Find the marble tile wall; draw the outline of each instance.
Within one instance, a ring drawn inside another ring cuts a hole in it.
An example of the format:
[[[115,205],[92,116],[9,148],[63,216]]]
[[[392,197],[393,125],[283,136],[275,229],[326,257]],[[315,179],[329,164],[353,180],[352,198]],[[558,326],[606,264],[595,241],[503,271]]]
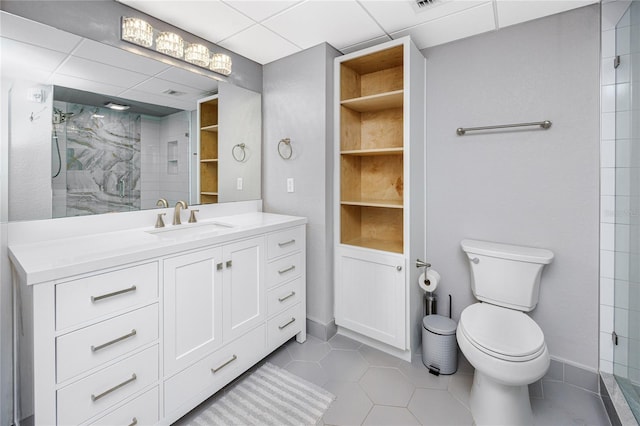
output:
[[[165,198],[173,205],[178,199],[189,200],[189,112],[182,112],[160,118],[112,111],[108,109],[56,101],[54,106],[64,113],[74,113],[67,122],[54,125],[61,156],[62,172],[52,180],[54,217],[61,217],[154,208],[159,198]],[[52,171],[56,173],[58,164],[55,139],[52,143]]]

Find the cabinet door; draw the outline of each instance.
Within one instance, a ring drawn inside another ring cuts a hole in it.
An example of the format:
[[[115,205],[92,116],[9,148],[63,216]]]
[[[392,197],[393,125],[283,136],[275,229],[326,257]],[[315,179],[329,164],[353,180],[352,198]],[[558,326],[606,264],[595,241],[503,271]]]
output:
[[[164,261],[164,336],[165,352],[164,356],[165,374],[170,374],[178,371],[210,353],[222,344],[222,249],[218,247],[171,258]]]
[[[264,239],[261,237],[225,245],[223,255],[225,266],[223,282],[223,297],[224,301],[223,314],[223,333],[225,342],[232,340],[259,324],[265,318],[264,275]]]
[[[388,255],[342,248],[338,256],[336,292],[336,324],[401,349],[405,349],[405,325],[406,307],[405,272],[403,256]]]

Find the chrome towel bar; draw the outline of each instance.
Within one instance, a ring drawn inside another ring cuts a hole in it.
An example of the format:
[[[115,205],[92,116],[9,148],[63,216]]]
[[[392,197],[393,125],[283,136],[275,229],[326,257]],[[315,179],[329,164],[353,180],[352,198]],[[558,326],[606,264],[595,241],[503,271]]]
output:
[[[539,126],[543,129],[548,129],[552,126],[552,122],[548,120],[539,122],[521,123],[501,125],[486,126],[482,127],[477,127],[463,128],[461,127],[456,130],[457,135],[462,136],[466,134],[466,132],[471,131],[487,130],[496,129],[501,129],[505,128],[518,127]]]

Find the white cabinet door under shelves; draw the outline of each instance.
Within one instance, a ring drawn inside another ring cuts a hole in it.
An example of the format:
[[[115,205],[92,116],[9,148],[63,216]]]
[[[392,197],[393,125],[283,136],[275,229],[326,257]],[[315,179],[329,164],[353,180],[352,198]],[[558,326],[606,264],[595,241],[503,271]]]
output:
[[[225,342],[235,339],[257,325],[265,319],[264,284],[264,239],[260,237],[223,246],[223,257],[225,266],[223,282],[223,336]]]
[[[406,349],[406,306],[404,256],[399,255],[340,247],[337,259],[336,272],[341,285],[336,287],[336,324],[347,328],[368,337],[401,349]]]
[[[164,263],[164,340],[165,346],[164,355],[165,375],[169,375],[190,365],[194,362],[212,352],[222,344],[222,297],[223,259],[221,246],[166,259]]]

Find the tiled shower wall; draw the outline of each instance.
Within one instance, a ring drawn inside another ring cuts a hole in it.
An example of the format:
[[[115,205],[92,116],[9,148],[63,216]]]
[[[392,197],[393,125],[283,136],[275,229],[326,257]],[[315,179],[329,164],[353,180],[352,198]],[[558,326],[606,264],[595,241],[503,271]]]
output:
[[[142,122],[141,149],[141,209],[155,208],[158,198],[166,198],[172,207],[179,200],[189,201],[190,194],[189,190],[190,180],[189,172],[190,150],[190,113],[183,111],[161,118],[143,117]]]
[[[104,131],[103,127],[108,128],[114,123],[131,114],[112,114],[100,108],[101,118],[91,118],[95,108],[55,101],[54,106],[64,112],[75,112],[68,124],[54,125],[62,163],[60,175],[52,179],[53,195],[53,218],[111,211],[125,211],[154,208],[159,198],[165,198],[173,205],[178,199],[189,200],[189,136],[190,112],[181,112],[160,118],[136,115],[131,127],[132,133],[130,139],[114,138],[114,132]],[[117,193],[117,177],[126,177],[127,187],[126,196],[122,198]],[[56,173],[58,166],[57,148],[54,141],[52,145],[52,174]],[[67,166],[68,159],[81,161],[82,167]],[[104,158],[120,158],[106,165]],[[78,178],[88,177],[84,179],[68,180],[70,176]],[[79,187],[85,181],[89,187]]]
[[[640,329],[636,329],[640,321],[640,189],[637,184],[640,180],[640,158],[637,120],[634,128],[632,114],[637,115],[640,105],[638,93],[640,73],[640,54],[637,42],[631,43],[631,39],[640,37],[640,2],[636,1],[632,9],[630,1],[610,1],[602,4],[601,139],[601,221],[600,312],[600,367],[601,371],[640,382]],[[618,337],[618,345],[614,345],[611,334],[614,330]],[[614,69],[614,58],[620,55],[620,65]],[[636,96],[633,96],[634,80]]]

